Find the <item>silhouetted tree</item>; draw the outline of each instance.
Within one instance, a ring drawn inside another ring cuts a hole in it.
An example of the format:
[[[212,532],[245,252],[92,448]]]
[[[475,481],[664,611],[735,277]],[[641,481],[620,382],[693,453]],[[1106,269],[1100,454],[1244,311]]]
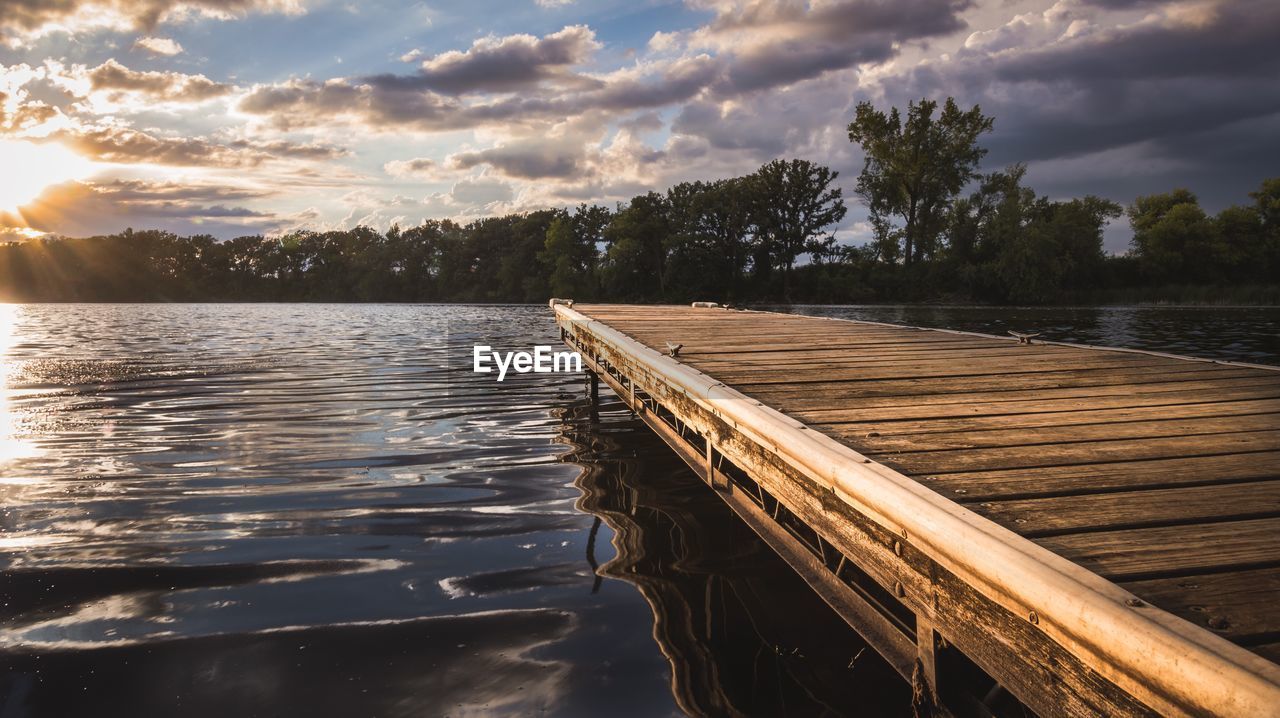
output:
[[[977,105],[968,111],[961,111],[952,98],[948,98],[940,115],[935,119],[936,101],[923,99],[918,103],[909,103],[905,121],[895,107],[887,113],[876,110],[870,102],[860,102],[848,130],[850,140],[861,145],[865,154],[864,167],[857,181],[856,192],[868,205],[876,232],[876,241],[882,245],[902,243],[901,257],[907,265],[933,255],[937,248],[936,240],[944,228],[950,202],[976,174],[978,163],[986,151],[977,145],[978,136],[992,129],[993,120],[983,115]],[[887,219],[893,215],[902,219],[902,226],[899,230]],[[885,246],[880,249],[882,255],[896,254]]]
[[[834,244],[834,237],[825,231],[845,217],[846,211],[840,188],[831,186],[838,176],[837,172],[805,160],[775,160],[764,165],[751,177],[754,222],[761,242],[768,247],[774,259],[783,270],[784,296],[790,298],[790,275],[796,259],[803,253],[818,255],[829,251]]]

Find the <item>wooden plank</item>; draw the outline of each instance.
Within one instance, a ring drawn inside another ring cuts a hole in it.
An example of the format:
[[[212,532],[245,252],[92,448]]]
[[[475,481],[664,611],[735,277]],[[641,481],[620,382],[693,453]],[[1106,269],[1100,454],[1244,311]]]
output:
[[[997,348],[1007,346],[1002,343],[964,338],[943,337],[927,339],[905,339],[900,337],[862,338],[839,336],[822,337],[806,334],[787,339],[757,332],[713,341],[695,334],[696,339],[670,333],[632,335],[636,340],[656,350],[664,351],[666,341],[687,344],[688,352],[682,351],[681,358],[704,356],[733,355],[763,352],[785,352],[801,350],[843,349],[849,351],[869,351],[891,352],[897,350],[923,350],[946,351],[964,349]]]
[[[1260,569],[1187,577],[1125,582],[1123,586],[1140,597],[1193,623],[1236,642],[1245,643],[1262,636],[1263,640],[1280,634],[1280,566]]]
[[[1218,455],[1248,452],[1274,451],[1280,448],[1280,430],[1229,433],[1049,444],[1032,448],[1016,447],[997,447],[928,452],[898,452],[868,455],[882,460],[910,474],[925,474],[1089,464],[1148,459]]]
[[[1104,386],[1128,386],[1149,383],[1165,383],[1182,380],[1207,380],[1233,378],[1257,377],[1258,370],[1189,363],[1178,371],[1154,371],[1140,367],[1131,369],[1097,370],[1089,372],[1049,372],[1007,377],[996,374],[973,377],[940,377],[917,379],[906,378],[841,382],[759,385],[748,382],[734,383],[736,389],[773,407],[788,411],[830,407],[843,404],[849,399],[881,396],[930,395],[982,392],[1009,397],[1010,393],[1039,389],[1053,389]]]
[[[681,386],[694,386],[698,396],[715,393],[708,375],[804,422],[960,501],[967,487],[1005,498],[967,505],[1084,567],[1116,580],[1151,580],[1280,568],[1280,413],[1280,373],[1155,356],[1036,345],[1022,347],[997,339],[860,324],[734,313],[651,310],[621,309],[610,324],[661,351],[668,340],[686,343],[679,360],[707,376],[668,367]],[[883,537],[883,529],[811,485],[808,476],[826,475],[830,461],[782,465],[776,447],[746,445],[733,420],[754,426],[755,415],[722,402],[706,416],[691,395],[651,386],[650,393],[695,430],[711,437],[750,474],[778,470],[765,483],[801,520],[849,553],[860,553],[864,570],[927,622],[942,618],[937,628],[1019,695],[1037,696],[1032,704],[1043,712],[1117,712],[1094,702],[1106,692],[1070,654],[1036,652],[1036,600],[1027,600],[1006,617],[983,605],[969,615],[954,600],[969,588],[935,566],[914,565],[919,546],[903,540],[929,530],[880,504],[904,531]],[[1126,683],[1153,706],[1177,712],[1179,687]],[[1126,682],[1151,656],[1135,648],[1125,672],[1107,677]],[[626,343],[611,347],[610,365],[626,370]],[[1027,676],[1048,670],[1030,681],[1020,680],[1006,649],[1012,649]],[[796,428],[762,414],[761,425],[786,433]],[[1110,616],[1121,597],[1095,607],[1093,616]],[[846,490],[863,497],[850,475],[839,474]],[[645,366],[643,382],[665,382]],[[1028,577],[1053,560],[1022,567]],[[840,539],[861,530],[871,532],[849,543]]]
[[[1273,480],[1222,485],[1108,493],[1086,497],[1074,496],[972,503],[968,507],[978,513],[1026,536],[1037,537],[1106,529],[1120,529],[1280,516],[1280,477]]]
[[[1243,408],[1231,405],[1280,401],[1280,383],[1216,389],[1211,394],[1201,390],[1095,396],[1081,399],[1026,399],[998,402],[878,407],[853,410],[816,410],[792,413],[795,417],[812,426],[837,426],[851,433],[875,431],[894,435],[1019,426],[1058,425],[1137,419],[1173,413],[1178,416],[1214,415],[1219,412]]]
[[[1255,390],[1268,397],[1275,384],[1270,377],[1249,376],[1223,379],[1193,380],[1100,386],[1055,388],[995,393],[984,391],[933,394],[851,397],[828,403],[825,407],[792,410],[791,414],[812,419],[814,423],[826,422],[855,421],[865,415],[870,419],[909,419],[966,415],[968,411],[995,414],[1007,413],[1032,413],[1041,407],[1045,410],[1084,408],[1104,405],[1096,402],[1111,402],[1115,405],[1126,400],[1138,402],[1158,401],[1178,392],[1191,399],[1215,396],[1222,392],[1240,392],[1250,397]],[[874,411],[871,415],[863,414],[869,410]]]
[[[1051,357],[1011,363],[1007,360],[997,359],[978,361],[929,363],[913,360],[878,362],[852,366],[828,365],[804,368],[784,367],[776,368],[716,369],[704,368],[695,363],[696,367],[726,383],[736,385],[741,384],[759,387],[772,384],[792,385],[810,383],[855,382],[909,378],[959,378],[983,376],[1017,377],[1031,374],[1073,372],[1159,370],[1165,369],[1165,362],[1153,360],[1129,360],[1118,362],[1109,358],[1072,360]]]
[[[1137,580],[1151,578],[1184,576],[1280,564],[1280,517],[1208,524],[1099,532],[1034,539],[1036,543],[1111,580]]]
[[[1266,430],[1280,428],[1280,418],[1272,404],[1268,413],[1243,413],[1183,418],[1175,416],[1167,419],[1125,420],[1110,422],[1087,422],[1088,416],[1075,417],[1078,423],[1010,428],[977,428],[965,431],[902,434],[854,429],[841,425],[819,425],[814,427],[837,438],[864,453],[892,453],[913,454],[995,447],[1024,447],[1095,442],[1099,445],[1114,440],[1183,436],[1204,436],[1227,433]]]
[[[826,348],[774,352],[767,354],[752,352],[737,354],[699,354],[696,349],[686,345],[681,351],[681,360],[709,374],[724,370],[744,371],[757,369],[770,370],[787,367],[803,368],[826,367],[857,368],[876,365],[894,365],[906,362],[918,362],[925,366],[944,363],[994,361],[1045,361],[1051,359],[1097,359],[1096,354],[1028,351],[1023,353],[1007,348],[968,348],[939,350],[914,347],[897,348],[891,351],[871,350],[856,350],[836,351]]]
[[[1132,489],[1153,489],[1263,480],[1280,477],[1275,468],[1280,462],[1280,451],[1265,451],[1258,453],[1228,453],[1220,455],[1082,464],[1022,469],[989,470],[958,473],[930,473],[916,477],[938,493],[958,501],[971,502],[987,500],[1093,494]]]

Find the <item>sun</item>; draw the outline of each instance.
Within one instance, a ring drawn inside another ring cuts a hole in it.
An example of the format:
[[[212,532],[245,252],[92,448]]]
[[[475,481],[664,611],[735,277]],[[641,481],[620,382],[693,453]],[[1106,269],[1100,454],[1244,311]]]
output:
[[[14,210],[32,201],[47,187],[54,184],[82,177],[90,171],[91,163],[60,144],[52,143],[35,144],[30,142],[10,140],[0,140],[0,186],[0,210]]]

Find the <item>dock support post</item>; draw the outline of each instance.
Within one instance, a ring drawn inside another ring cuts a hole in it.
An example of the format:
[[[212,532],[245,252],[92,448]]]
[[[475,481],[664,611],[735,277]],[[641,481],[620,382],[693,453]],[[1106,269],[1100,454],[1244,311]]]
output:
[[[917,645],[917,659],[912,678],[913,696],[913,708],[916,716],[932,716],[935,712],[934,708],[939,705],[938,698],[936,650],[937,646],[937,634],[932,623],[918,614],[916,621]]]

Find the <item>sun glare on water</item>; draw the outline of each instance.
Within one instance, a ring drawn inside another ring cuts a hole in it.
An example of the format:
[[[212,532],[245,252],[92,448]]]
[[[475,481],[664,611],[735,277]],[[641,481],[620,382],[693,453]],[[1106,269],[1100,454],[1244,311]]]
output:
[[[11,403],[11,392],[8,388],[11,365],[8,354],[16,336],[15,331],[17,320],[17,306],[0,303],[0,469],[13,460],[24,458],[35,455],[35,448],[20,436],[17,413]],[[0,479],[4,472],[0,470]]]
[[[32,201],[48,186],[81,177],[89,172],[91,165],[89,161],[61,145],[54,143],[37,144],[23,141],[0,140],[0,211],[13,210]]]

